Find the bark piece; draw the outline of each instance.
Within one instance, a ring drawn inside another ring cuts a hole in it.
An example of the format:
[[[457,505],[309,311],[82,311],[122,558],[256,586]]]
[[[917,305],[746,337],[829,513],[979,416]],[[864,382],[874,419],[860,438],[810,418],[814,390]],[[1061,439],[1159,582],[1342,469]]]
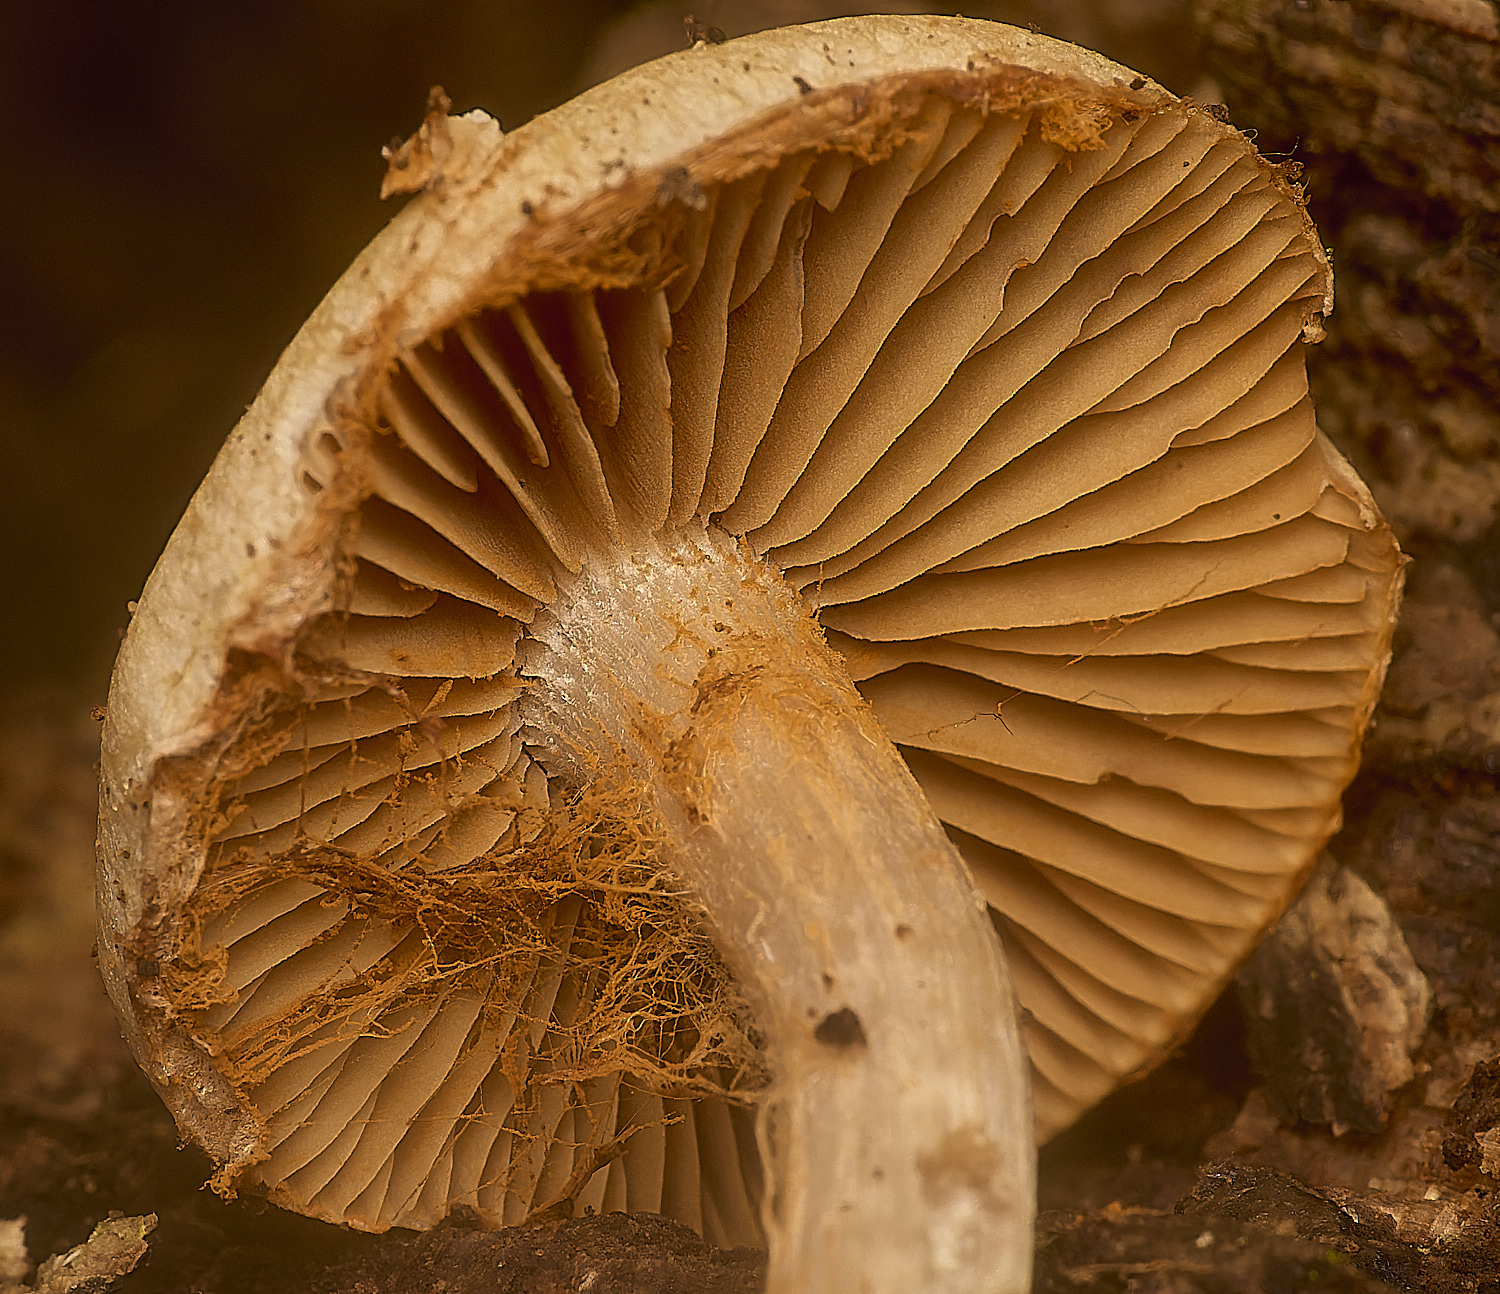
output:
[[[1310,206],[1335,254],[1340,306],[1330,321],[1329,343],[1309,366],[1323,426],[1358,463],[1404,542],[1415,535],[1469,544],[1487,535],[1500,495],[1500,310],[1500,46],[1493,0],[1454,0],[1450,3],[1384,0],[1195,0],[1194,15],[1209,65],[1238,124],[1259,130],[1262,147],[1285,151],[1304,167]]]
[[[156,1214],[133,1217],[114,1217],[98,1224],[93,1230],[88,1240],[63,1254],[47,1259],[38,1268],[34,1289],[36,1294],[102,1294],[120,1278],[131,1272],[146,1255],[148,1248],[146,1238],[157,1226]]]
[[[1385,902],[1353,871],[1324,864],[1299,899],[1236,976],[1249,1028],[1248,1044],[1253,1063],[1264,1078],[1274,1107],[1284,1119],[1329,1123],[1337,1135],[1350,1128],[1372,1132],[1383,1125],[1395,1093],[1414,1077],[1411,1055],[1423,1038],[1430,1012],[1431,992]]]
[[[1476,1064],[1449,1113],[1447,1130],[1442,1143],[1443,1157],[1449,1168],[1456,1170],[1472,1165],[1488,1176],[1500,1176],[1500,1060]]]

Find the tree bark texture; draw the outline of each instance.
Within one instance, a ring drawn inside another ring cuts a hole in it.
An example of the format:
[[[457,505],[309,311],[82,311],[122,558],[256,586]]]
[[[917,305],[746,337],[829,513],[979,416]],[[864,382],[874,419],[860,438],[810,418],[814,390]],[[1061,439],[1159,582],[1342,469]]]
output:
[[[1309,367],[1320,423],[1362,470],[1413,562],[1394,658],[1361,773],[1345,800],[1349,824],[1330,851],[1384,900],[1433,996],[1432,1021],[1412,1058],[1414,1079],[1394,1092],[1388,1124],[1377,1132],[1341,1137],[1314,1123],[1283,1123],[1270,1090],[1253,1092],[1232,1128],[1210,1140],[1208,1152],[1237,1162],[1205,1169],[1189,1213],[1289,1219],[1299,1235],[1334,1243],[1326,1226],[1305,1226],[1266,1174],[1337,1207],[1340,1244],[1353,1263],[1403,1289],[1484,1289],[1500,1262],[1495,1189],[1500,1180],[1500,1108],[1491,1097],[1500,1011],[1500,634],[1500,93],[1500,7],[1491,0],[1192,0],[1206,63],[1240,128],[1258,130],[1262,149],[1285,151],[1303,166],[1309,208],[1333,254],[1337,299],[1326,342],[1310,351]],[[1297,1063],[1286,1048],[1278,1060],[1256,1056],[1260,1069]]]
[[[1258,131],[1261,149],[1285,151],[1303,166],[1310,209],[1334,255],[1337,298],[1328,341],[1309,358],[1321,424],[1359,464],[1403,541],[1469,544],[1500,538],[1492,529],[1500,486],[1500,48],[1500,18],[1493,0],[1193,0],[1208,69],[1220,84],[1236,125]],[[1484,577],[1494,584],[1500,576],[1492,561]]]

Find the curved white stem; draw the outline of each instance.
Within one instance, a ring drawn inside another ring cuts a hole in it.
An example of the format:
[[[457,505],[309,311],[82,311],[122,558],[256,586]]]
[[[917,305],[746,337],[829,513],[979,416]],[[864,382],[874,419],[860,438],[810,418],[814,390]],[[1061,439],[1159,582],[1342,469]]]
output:
[[[653,787],[672,842],[666,862],[695,888],[726,960],[750,996],[766,1038],[775,1081],[761,1112],[760,1138],[768,1174],[769,1291],[780,1294],[838,1291],[1023,1291],[1029,1287],[1035,1161],[1026,1067],[1003,957],[980,897],[914,781],[796,597],[769,569],[748,558],[728,537],[710,530],[612,571],[588,571],[533,633],[527,672],[545,683],[534,698],[570,728],[568,740],[628,753]]]

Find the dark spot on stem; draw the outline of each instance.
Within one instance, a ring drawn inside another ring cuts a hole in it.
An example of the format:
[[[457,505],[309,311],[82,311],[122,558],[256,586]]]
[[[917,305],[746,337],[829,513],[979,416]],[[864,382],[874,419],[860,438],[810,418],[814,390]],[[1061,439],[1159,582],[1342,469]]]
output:
[[[801,94],[805,95],[811,93],[813,88],[807,80],[800,76],[794,76],[792,79],[797,86]]]
[[[847,1006],[825,1016],[815,1029],[814,1036],[820,1043],[841,1048],[867,1045],[867,1039],[860,1020],[856,1013]]]

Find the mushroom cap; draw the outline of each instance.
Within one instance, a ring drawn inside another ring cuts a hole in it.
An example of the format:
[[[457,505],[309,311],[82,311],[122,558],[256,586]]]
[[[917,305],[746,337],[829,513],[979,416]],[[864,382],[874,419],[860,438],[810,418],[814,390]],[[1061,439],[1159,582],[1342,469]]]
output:
[[[99,894],[101,967],[136,1053],[183,1127],[224,1165],[221,1183],[255,1184],[281,1204],[367,1229],[433,1224],[458,1202],[510,1223],[543,1206],[662,1209],[732,1244],[758,1236],[752,1029],[684,904],[625,910],[575,876],[593,841],[650,835],[625,798],[596,803],[553,778],[524,704],[526,626],[588,565],[703,529],[739,539],[803,596],[911,768],[989,902],[1018,986],[1042,1138],[1167,1053],[1290,899],[1332,830],[1387,661],[1402,558],[1363,486],[1314,425],[1300,349],[1331,305],[1328,263],[1293,184],[1225,122],[1096,55],[990,22],[905,16],[840,20],[697,47],[634,70],[505,136],[484,114],[432,115],[394,161],[388,187],[419,191],[316,309],[227,443],[148,582],[115,669],[104,741]],[[646,1041],[598,1023],[596,970],[607,951],[698,993]],[[458,883],[488,893],[466,917],[427,919],[457,904]],[[478,931],[503,911],[508,951]]]

